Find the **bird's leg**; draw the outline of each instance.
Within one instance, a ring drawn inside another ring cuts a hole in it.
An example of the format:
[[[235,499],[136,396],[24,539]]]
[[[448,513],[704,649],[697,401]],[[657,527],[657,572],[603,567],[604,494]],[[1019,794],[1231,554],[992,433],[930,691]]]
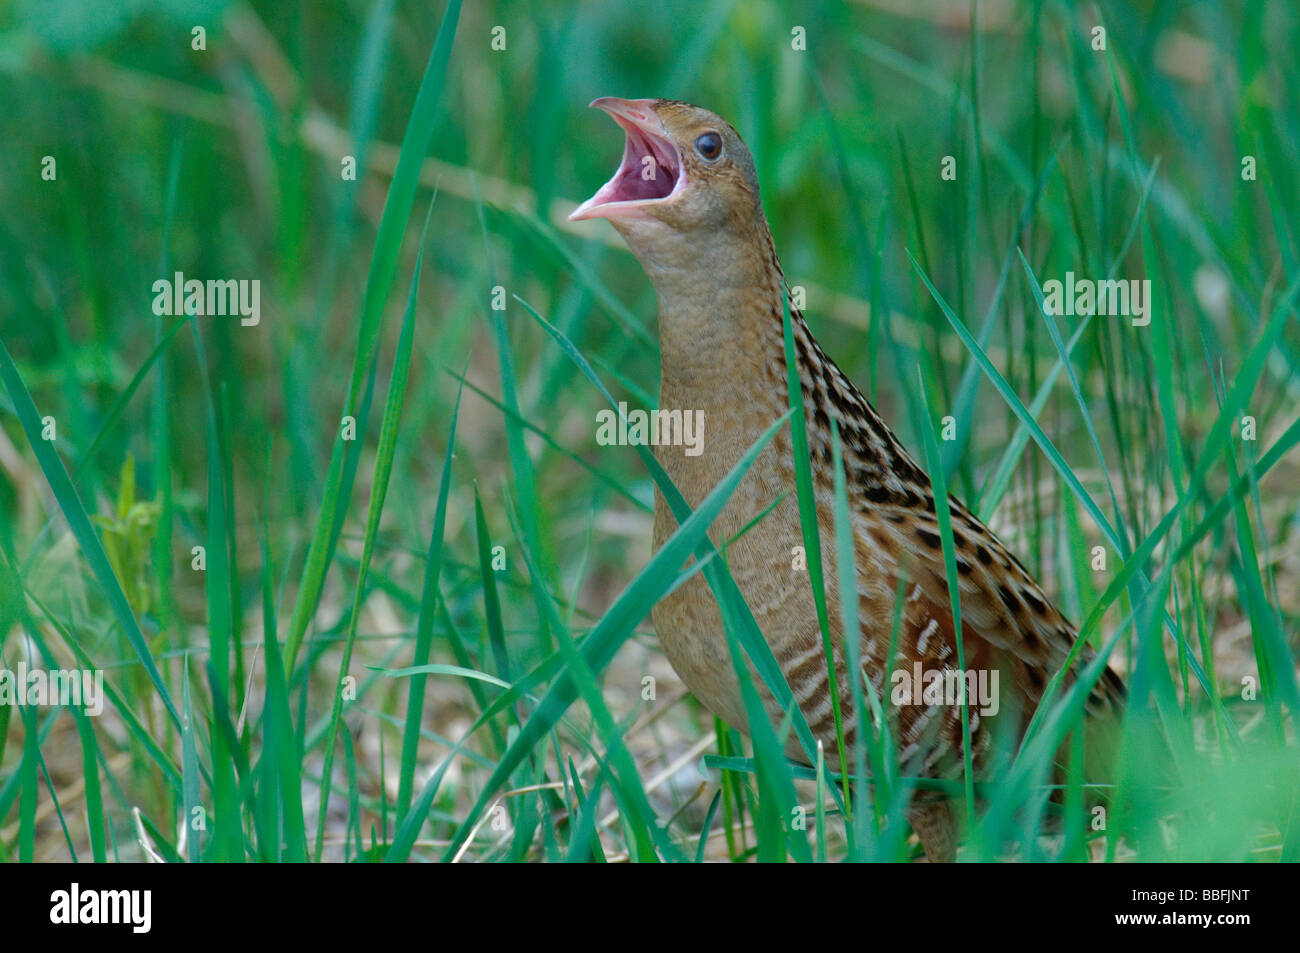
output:
[[[907,819],[920,840],[927,863],[952,863],[956,857],[957,825],[951,801],[943,800],[913,803],[907,812]]]

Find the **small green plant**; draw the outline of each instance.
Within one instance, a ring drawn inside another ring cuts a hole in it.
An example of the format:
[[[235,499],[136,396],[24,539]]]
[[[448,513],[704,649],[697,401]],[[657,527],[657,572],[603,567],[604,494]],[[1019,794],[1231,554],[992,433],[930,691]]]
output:
[[[128,452],[122,464],[117,498],[111,515],[92,515],[91,520],[99,529],[105,552],[129,602],[138,615],[148,614],[156,602],[155,577],[150,564],[160,510],[159,504],[153,500],[136,500],[135,458]]]

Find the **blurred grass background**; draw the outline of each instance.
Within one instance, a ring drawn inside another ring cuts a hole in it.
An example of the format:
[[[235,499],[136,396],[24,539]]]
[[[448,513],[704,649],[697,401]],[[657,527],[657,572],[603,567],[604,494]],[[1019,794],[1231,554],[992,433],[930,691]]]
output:
[[[1183,755],[1184,785],[1171,797],[1145,797],[1092,843],[1093,856],[1223,860],[1295,858],[1299,845],[1295,738],[1300,482],[1295,452],[1300,122],[1300,10],[1279,2],[687,2],[414,4],[396,0],[305,3],[19,0],[0,9],[5,156],[0,166],[0,339],[13,362],[0,395],[0,662],[102,667],[114,694],[103,717],[0,706],[0,856],[10,859],[510,859],[801,856],[800,833],[774,823],[746,744],[685,696],[642,616],[678,566],[648,574],[652,480],[631,449],[595,446],[595,416],[603,401],[535,314],[568,339],[621,401],[653,406],[658,369],[652,288],[606,224],[567,225],[563,215],[609,177],[622,151],[619,131],[585,104],[597,95],[685,98],[730,118],[753,150],[778,249],[818,339],[921,457],[920,406],[957,419],[958,438],[941,446],[950,488],[991,523],[1096,643],[1118,634],[1117,669],[1150,668],[1138,687]],[[1152,279],[1158,312],[1149,328],[1098,315],[1081,329],[1066,375],[1034,288],[1066,273]],[[261,281],[261,323],[154,316],[152,282],[173,274]],[[972,856],[1085,857],[1078,842],[1054,847],[1020,811],[1043,781],[1029,773],[1005,789],[1004,823],[973,839]],[[817,816],[836,856],[906,858],[897,811],[872,833]],[[608,657],[572,652],[604,618]],[[1059,454],[1027,447],[1026,404]],[[795,796],[812,812],[825,788],[793,774]],[[977,350],[1010,382],[1012,401],[984,379]],[[47,414],[57,423],[53,442],[30,427]],[[357,417],[357,440],[340,440],[343,414]],[[206,572],[191,569],[192,547],[206,546]]]

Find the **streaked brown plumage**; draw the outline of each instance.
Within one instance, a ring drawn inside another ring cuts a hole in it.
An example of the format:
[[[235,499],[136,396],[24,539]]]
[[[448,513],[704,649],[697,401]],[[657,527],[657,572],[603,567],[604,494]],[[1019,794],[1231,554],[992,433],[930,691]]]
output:
[[[660,408],[704,411],[704,453],[687,457],[679,447],[659,446],[655,455],[689,503],[695,507],[788,406],[781,303],[787,291],[763,210],[753,160],[733,127],[709,111],[673,100],[596,100],[628,133],[623,163],[611,181],[574,213],[573,219],[608,217],[641,262],[658,293],[662,375]],[[862,395],[818,345],[800,314],[791,311],[806,417],[839,692],[847,740],[855,724],[839,619],[834,544],[830,419],[839,423],[853,522],[863,671],[882,697],[890,697],[890,672],[921,662],[923,673],[957,668],[957,647],[930,480]],[[716,543],[730,539],[784,492],[787,499],[727,549],[728,566],[773,651],[815,736],[834,758],[835,731],[824,651],[808,573],[792,569],[792,548],[802,545],[790,434],[786,429],[759,456],[709,533]],[[966,669],[999,672],[1001,711],[984,719],[968,708],[977,768],[986,760],[999,719],[1010,719],[1017,738],[1051,677],[1061,668],[1077,634],[1018,560],[957,499],[950,499],[958,572]],[[688,688],[714,713],[743,731],[747,722],[717,605],[699,574],[657,604],[651,616],[667,657]],[[960,705],[897,705],[895,729],[904,774],[960,778],[962,738]],[[947,801],[916,801],[908,815],[930,860],[955,856],[956,824]],[[1088,699],[1090,714],[1115,713],[1123,700],[1123,685],[1109,668]],[[656,494],[654,532],[656,550],[678,526],[660,495]],[[904,602],[897,655],[887,658],[900,579]],[[764,703],[775,722],[783,717],[778,705],[764,689]],[[787,753],[805,757],[793,739]]]

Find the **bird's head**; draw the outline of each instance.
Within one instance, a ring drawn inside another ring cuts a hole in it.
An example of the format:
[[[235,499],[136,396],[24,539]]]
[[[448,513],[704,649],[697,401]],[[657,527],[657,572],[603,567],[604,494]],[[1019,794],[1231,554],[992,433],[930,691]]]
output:
[[[696,253],[719,235],[746,235],[766,225],[759,198],[759,188],[753,159],[735,129],[719,116],[703,108],[677,101],[658,99],[629,100],[605,96],[590,104],[605,111],[623,128],[627,138],[621,164],[611,179],[569,216],[572,221],[606,217],[644,261],[648,252],[653,258],[694,248]]]

